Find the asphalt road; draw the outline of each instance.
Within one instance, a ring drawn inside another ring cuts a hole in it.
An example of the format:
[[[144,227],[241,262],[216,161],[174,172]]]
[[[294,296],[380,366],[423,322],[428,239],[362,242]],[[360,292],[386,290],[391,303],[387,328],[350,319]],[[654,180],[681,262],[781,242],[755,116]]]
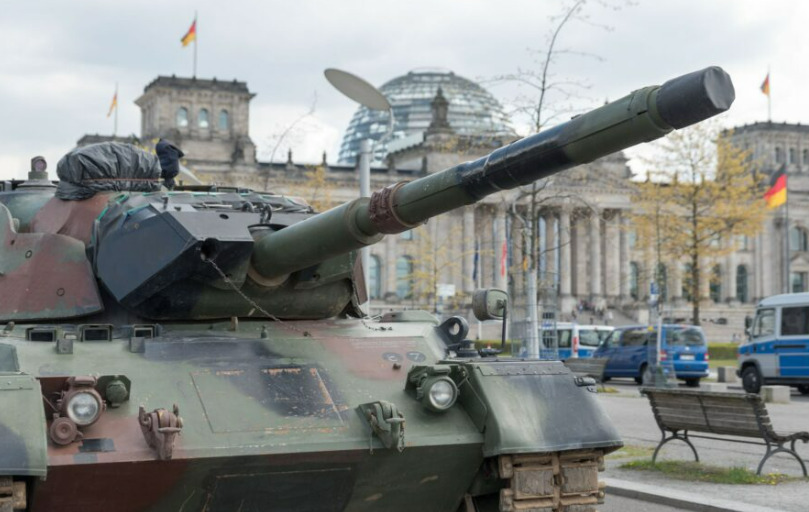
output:
[[[618,496],[611,496],[607,494],[604,504],[598,506],[599,512],[679,512],[681,509],[647,502]]]

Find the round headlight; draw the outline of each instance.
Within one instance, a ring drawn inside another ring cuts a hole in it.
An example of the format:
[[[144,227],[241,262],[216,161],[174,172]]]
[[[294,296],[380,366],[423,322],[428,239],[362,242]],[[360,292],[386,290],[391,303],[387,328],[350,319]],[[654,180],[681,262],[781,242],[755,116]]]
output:
[[[446,410],[452,406],[456,400],[458,395],[458,389],[454,382],[449,378],[445,377],[426,382],[426,389],[424,395],[426,399],[424,403],[427,408],[438,412]]]
[[[78,392],[69,399],[66,409],[67,414],[70,419],[80,426],[86,426],[95,422],[99,417],[101,410],[101,405],[98,399],[94,394],[87,392]]]

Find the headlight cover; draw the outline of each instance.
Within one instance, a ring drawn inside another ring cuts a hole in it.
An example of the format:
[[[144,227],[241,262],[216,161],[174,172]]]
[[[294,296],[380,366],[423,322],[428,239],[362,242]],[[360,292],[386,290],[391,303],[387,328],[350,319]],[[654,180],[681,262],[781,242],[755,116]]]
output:
[[[66,408],[66,413],[69,418],[79,426],[87,426],[92,424],[99,418],[102,408],[100,401],[96,394],[86,391],[74,393],[68,400]]]
[[[422,402],[427,409],[437,412],[443,412],[453,406],[458,396],[458,388],[451,378],[443,376],[426,379],[422,386],[423,392],[423,398]]]

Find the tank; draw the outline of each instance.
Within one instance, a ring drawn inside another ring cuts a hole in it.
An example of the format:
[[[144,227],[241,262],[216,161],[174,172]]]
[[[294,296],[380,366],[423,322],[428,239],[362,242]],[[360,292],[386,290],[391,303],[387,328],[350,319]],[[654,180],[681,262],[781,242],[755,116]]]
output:
[[[101,186],[84,200],[67,200],[46,180],[41,160],[31,182],[5,182],[0,197],[0,478],[0,510],[5,511],[423,511],[592,511],[605,496],[597,477],[605,455],[623,444],[598,401],[593,380],[573,376],[561,362],[482,356],[468,347],[466,320],[454,317],[441,323],[428,313],[413,311],[387,314],[378,320],[363,318],[364,287],[357,250],[498,191],[518,187],[689,125],[727,110],[735,97],[730,79],[720,68],[707,68],[631,94],[558,126],[497,149],[486,157],[384,189],[319,214],[281,196],[265,192],[207,187],[139,190],[141,179],[125,173],[126,159],[117,159],[118,180],[88,179]],[[476,296],[476,312],[502,317],[505,295],[491,289]],[[82,172],[96,172],[85,159]]]

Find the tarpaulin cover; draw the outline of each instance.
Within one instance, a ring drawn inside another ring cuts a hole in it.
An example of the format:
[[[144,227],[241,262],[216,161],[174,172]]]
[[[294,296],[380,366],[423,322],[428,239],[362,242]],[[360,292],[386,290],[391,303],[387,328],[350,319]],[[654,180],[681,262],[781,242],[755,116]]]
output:
[[[81,200],[89,198],[99,191],[155,191],[160,189],[161,168],[157,157],[132,145],[113,142],[103,142],[74,149],[59,160],[57,167],[57,174],[60,180],[56,193],[57,197],[64,200]]]

